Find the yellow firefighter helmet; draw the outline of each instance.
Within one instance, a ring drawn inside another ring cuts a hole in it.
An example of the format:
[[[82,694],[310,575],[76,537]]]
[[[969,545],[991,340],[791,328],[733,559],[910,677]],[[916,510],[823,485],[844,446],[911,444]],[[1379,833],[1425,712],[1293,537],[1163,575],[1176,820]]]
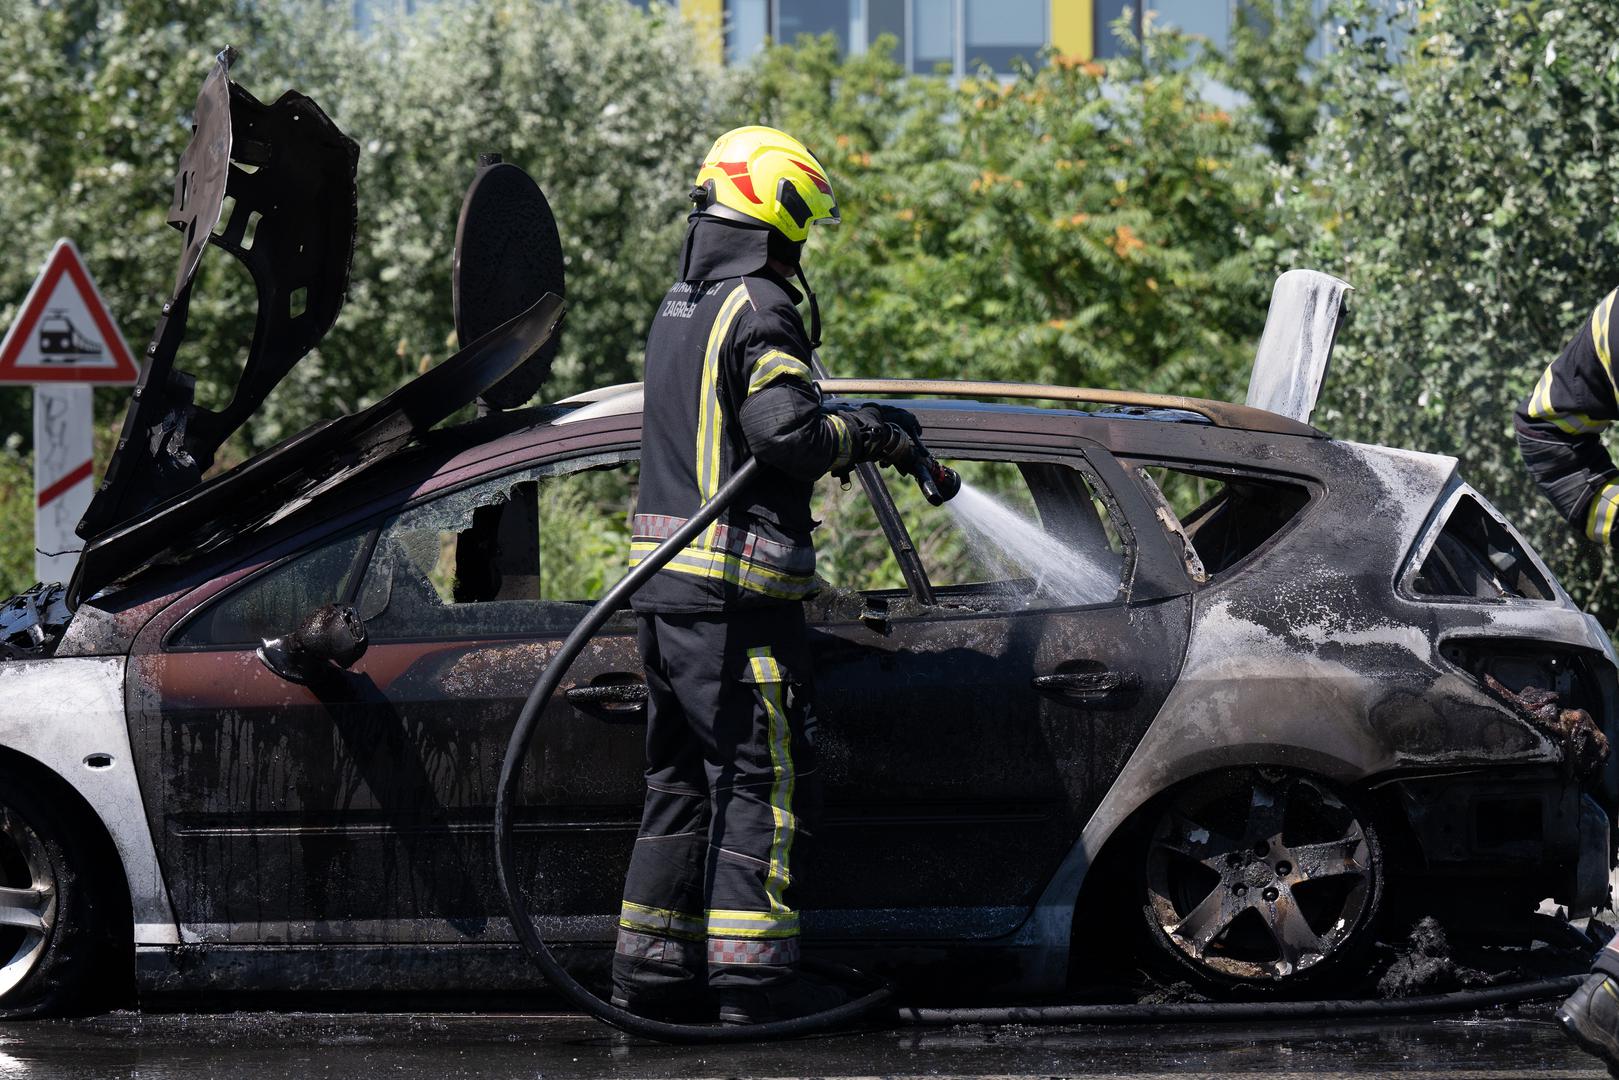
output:
[[[841,219],[826,171],[803,144],[781,130],[763,126],[747,126],[731,130],[720,137],[707,154],[695,182],[693,196],[702,212],[733,220],[763,223],[797,244],[806,240],[811,222],[836,223]]]

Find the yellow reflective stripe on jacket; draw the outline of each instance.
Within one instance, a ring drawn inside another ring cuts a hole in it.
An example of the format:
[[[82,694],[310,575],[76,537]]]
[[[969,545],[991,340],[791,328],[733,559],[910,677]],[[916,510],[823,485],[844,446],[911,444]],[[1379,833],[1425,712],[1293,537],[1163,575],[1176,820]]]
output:
[[[696,455],[696,476],[701,505],[706,504],[718,490],[720,483],[723,414],[720,397],[721,360],[731,328],[742,309],[751,300],[744,284],[739,282],[723,302],[709,334],[704,356],[699,401]],[[714,532],[712,527],[704,533],[702,544],[706,545]]]
[[[1583,413],[1560,413],[1552,404],[1551,395],[1553,380],[1553,369],[1549,367],[1543,374],[1530,398],[1529,415],[1531,419],[1548,421],[1566,433],[1578,435],[1599,433],[1611,425],[1611,421],[1598,421]]]
[[[1604,543],[1611,542],[1616,519],[1619,515],[1619,482],[1609,480],[1602,488],[1591,502],[1586,518],[1586,534],[1590,539]]]
[[[702,940],[705,934],[705,919],[696,915],[644,905],[625,900],[621,904],[619,926],[626,929],[691,940]]]
[[[753,366],[747,390],[748,396],[764,388],[777,379],[784,376],[798,378],[806,382],[810,382],[810,369],[805,363],[779,350],[770,350],[760,357]]]
[[[769,797],[773,826],[772,842],[769,854],[765,890],[772,914],[785,914],[791,911],[784,898],[785,889],[791,884],[790,857],[797,821],[792,809],[795,779],[791,748],[791,732],[782,695],[783,679],[779,665],[767,646],[748,651],[752,680],[757,684],[767,717],[767,732],[773,779]]]
[[[841,469],[849,465],[854,453],[852,434],[846,419],[834,413],[828,413],[825,418],[835,434],[835,454],[830,468],[834,471]]]
[[[779,599],[801,600],[815,590],[816,581],[813,575],[792,575],[737,554],[718,550],[688,547],[674,556],[662,569],[668,571],[728,582],[757,593]],[[630,568],[635,568],[658,545],[653,542],[636,541],[631,544]]]
[[[1593,311],[1591,326],[1591,331],[1597,355],[1610,382],[1610,387],[1614,387],[1619,395],[1619,385],[1615,384],[1611,355],[1610,338],[1610,325],[1612,309],[1619,289],[1609,294]]]
[[[773,913],[712,909],[708,913],[708,933],[710,937],[738,939],[753,939],[784,938],[797,936],[800,930],[798,913],[794,912]]]

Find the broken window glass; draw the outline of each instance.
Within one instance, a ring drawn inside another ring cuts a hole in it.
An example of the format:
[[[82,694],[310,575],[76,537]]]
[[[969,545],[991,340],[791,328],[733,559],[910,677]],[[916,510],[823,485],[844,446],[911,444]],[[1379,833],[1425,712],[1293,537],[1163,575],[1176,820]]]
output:
[[[354,583],[363,564],[363,551],[370,534],[368,530],[337,538],[255,576],[202,609],[200,613],[186,622],[170,640],[173,647],[193,648],[258,646],[264,639],[282,636],[292,631],[313,610],[327,604],[343,602],[352,594]]]
[[[1459,496],[1410,585],[1414,591],[1424,595],[1492,599],[1509,597],[1536,600],[1554,600],[1554,589],[1534,564],[1521,543],[1471,492]]]
[[[1309,488],[1273,477],[1212,470],[1192,470],[1140,463],[1136,470],[1150,499],[1160,507],[1160,521],[1178,544],[1191,546],[1185,557],[1189,576],[1199,583],[1214,579],[1260,549],[1297,517],[1312,497]]]
[[[605,455],[541,466],[461,489],[406,510],[384,525],[355,603],[373,641],[566,633],[627,569],[637,468],[622,456]]]

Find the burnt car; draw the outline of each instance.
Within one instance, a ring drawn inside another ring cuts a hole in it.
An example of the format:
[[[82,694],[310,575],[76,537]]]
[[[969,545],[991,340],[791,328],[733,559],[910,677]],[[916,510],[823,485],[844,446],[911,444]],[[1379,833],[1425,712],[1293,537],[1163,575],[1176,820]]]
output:
[[[1384,918],[1436,908],[1505,927],[1549,896],[1576,912],[1605,906],[1619,774],[1602,746],[1615,721],[1616,664],[1608,638],[1449,457],[1336,441],[1308,423],[1342,307],[1343,285],[1307,272],[1279,283],[1247,404],[1024,384],[824,379],[824,394],[899,399],[920,418],[928,445],[969,483],[955,512],[931,508],[906,483],[820,484],[821,591],[809,600],[826,799],[804,878],[806,946],[926,991],[1040,997],[1086,983],[1098,955],[1116,948],[1214,992],[1308,989],[1353,976]],[[86,546],[72,582],[13,599],[0,624],[0,1016],[36,1015],[105,991],[129,970],[141,995],[246,991],[503,992],[536,986],[494,883],[491,823],[501,756],[521,702],[568,632],[626,566],[641,427],[638,385],[443,422],[534,370],[556,338],[560,290],[518,297],[458,354],[368,410],[322,423],[226,473],[201,479],[219,442],[331,326],[354,234],[353,145],[301,94],[264,107],[227,79],[228,54],[206,82],[174,202],[186,248],[108,477],[85,519]],[[607,956],[640,807],[646,694],[630,615],[619,614],[580,657],[550,709],[522,783],[516,847],[544,934],[584,968]],[[197,259],[210,242],[243,259],[259,283],[260,323],[236,399],[217,414],[197,407],[174,361]],[[476,200],[468,199],[457,268],[498,284],[512,276],[478,261]],[[364,623],[364,649],[321,631]],[[505,172],[518,205],[541,220],[529,190]]]

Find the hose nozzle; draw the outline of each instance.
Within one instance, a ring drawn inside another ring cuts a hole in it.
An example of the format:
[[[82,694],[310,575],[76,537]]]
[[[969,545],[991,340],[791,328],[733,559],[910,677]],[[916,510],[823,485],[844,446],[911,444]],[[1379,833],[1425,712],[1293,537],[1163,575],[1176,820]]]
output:
[[[953,498],[960,492],[961,479],[956,471],[940,463],[917,441],[913,462],[912,474],[925,498],[932,506],[939,506]]]

